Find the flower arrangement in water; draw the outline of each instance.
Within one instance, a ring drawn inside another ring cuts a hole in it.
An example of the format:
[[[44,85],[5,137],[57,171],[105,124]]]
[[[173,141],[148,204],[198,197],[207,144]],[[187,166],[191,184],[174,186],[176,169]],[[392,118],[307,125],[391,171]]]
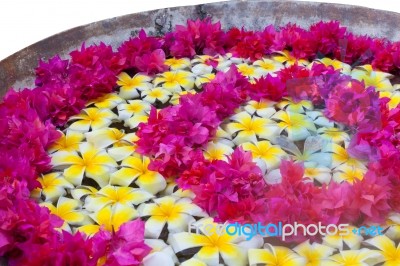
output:
[[[334,21],[315,23],[307,30],[290,23],[279,30],[270,25],[258,32],[234,28],[224,32],[219,24],[207,19],[188,22],[162,37],[147,36],[144,31],[123,43],[116,51],[102,43],[70,52],[70,59],[62,59],[58,56],[40,62],[36,72],[35,88],[8,92],[0,106],[0,156],[0,199],[0,254],[12,265],[217,265],[301,265],[400,264],[400,213],[399,86],[395,83],[400,67],[400,43],[364,36],[356,36]],[[292,236],[284,241],[258,235],[252,238],[215,232],[190,232],[192,223],[215,225],[226,223],[251,224],[348,224],[352,229],[364,225],[380,225],[384,232],[377,236],[354,235]],[[347,43],[345,54],[342,46],[343,40]]]

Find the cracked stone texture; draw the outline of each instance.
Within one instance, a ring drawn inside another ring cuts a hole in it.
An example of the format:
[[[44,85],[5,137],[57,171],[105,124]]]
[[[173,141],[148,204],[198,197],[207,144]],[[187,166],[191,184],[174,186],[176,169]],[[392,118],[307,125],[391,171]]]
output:
[[[366,34],[376,37],[383,37],[393,40],[400,40],[400,14],[392,12],[377,10],[356,6],[311,2],[251,0],[243,1],[238,0],[184,7],[169,8],[127,15],[100,21],[68,30],[50,37],[32,45],[12,55],[0,62],[0,98],[10,88],[34,87],[34,69],[37,65],[39,59],[47,59],[57,54],[67,58],[69,51],[79,48],[84,41],[88,45],[102,41],[116,47],[131,36],[135,36],[142,27],[151,35],[162,35],[170,31],[178,24],[184,24],[187,19],[195,19],[209,17],[214,21],[220,20],[224,29],[228,29],[234,26],[255,30],[264,28],[267,24],[272,24],[278,27],[290,22],[306,27],[321,20],[338,20],[351,31],[358,34]]]

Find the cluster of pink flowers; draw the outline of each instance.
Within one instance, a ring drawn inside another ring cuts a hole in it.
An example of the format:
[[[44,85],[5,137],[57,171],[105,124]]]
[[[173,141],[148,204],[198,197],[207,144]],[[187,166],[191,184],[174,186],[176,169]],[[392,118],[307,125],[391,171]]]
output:
[[[137,152],[150,156],[154,159],[149,166],[149,169],[159,172],[167,177],[176,176],[188,167],[193,157],[197,157],[201,147],[208,143],[210,139],[214,136],[217,128],[223,119],[232,114],[237,107],[247,99],[246,89],[249,85],[248,80],[239,73],[233,65],[227,73],[218,73],[213,81],[205,86],[204,91],[195,95],[190,94],[181,96],[179,105],[164,108],[158,112],[154,107],[151,111],[148,122],[140,124],[137,133],[139,139],[137,142]]]
[[[344,78],[331,68],[318,66],[308,69],[295,65],[282,71],[276,79],[268,75],[252,85],[233,68],[227,73],[218,73],[214,81],[206,85],[204,91],[196,95],[183,96],[179,105],[156,112],[152,110],[148,124],[140,124],[138,151],[153,158],[150,167],[167,176],[179,176],[178,183],[184,188],[191,188],[196,194],[196,202],[221,220],[251,221],[295,219],[299,221],[317,220],[338,222],[347,221],[378,221],[391,210],[400,211],[400,196],[399,107],[388,111],[386,100],[378,100],[376,93],[369,89],[361,91],[362,84],[352,81],[351,89],[342,85]],[[77,262],[94,266],[100,257],[105,259],[107,265],[137,265],[150,250],[143,242],[143,223],[139,221],[129,222],[114,234],[103,231],[89,239],[80,234],[59,233],[53,229],[60,225],[60,221],[29,198],[29,191],[40,185],[35,178],[49,169],[50,159],[45,150],[59,137],[55,127],[64,126],[70,116],[78,113],[88,101],[113,91],[119,73],[125,69],[152,75],[166,70],[165,59],[170,56],[181,57],[203,54],[213,55],[231,53],[235,56],[255,60],[279,50],[288,50],[294,57],[312,60],[319,54],[354,65],[370,63],[376,69],[397,74],[400,68],[400,43],[354,35],[336,22],[320,22],[311,26],[308,31],[290,23],[278,31],[272,25],[259,32],[234,28],[226,32],[221,29],[221,25],[207,20],[188,21],[187,26],[177,26],[176,30],[163,37],[150,37],[142,30],[138,36],[123,43],[116,51],[102,43],[72,51],[70,60],[63,60],[58,55],[46,62],[41,61],[36,71],[35,88],[31,90],[9,91],[0,106],[0,200],[0,256],[5,256],[11,265],[60,265]],[[346,183],[317,188],[301,180],[301,166],[288,162],[282,164],[282,184],[267,186],[262,181],[260,169],[252,163],[249,154],[237,149],[228,162],[206,162],[199,148],[205,145],[215,133],[220,122],[227,117],[248,98],[278,100],[289,94],[296,99],[309,99],[318,104],[325,100],[328,107],[327,114],[333,119],[360,130],[351,141],[350,152],[356,157],[373,159],[366,176],[352,186]],[[304,79],[303,86],[290,86],[289,79]],[[355,106],[341,105],[344,100],[355,101],[360,104]]]

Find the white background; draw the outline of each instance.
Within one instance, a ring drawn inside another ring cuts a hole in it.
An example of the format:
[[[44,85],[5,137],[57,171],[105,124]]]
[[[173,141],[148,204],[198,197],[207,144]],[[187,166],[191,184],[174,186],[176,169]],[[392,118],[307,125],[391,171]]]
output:
[[[149,10],[168,7],[206,3],[219,1],[215,0],[113,0],[9,0],[0,0],[0,60],[10,55],[27,46],[59,32],[84,24],[100,20],[117,16]],[[395,11],[400,13],[400,5],[392,0],[320,0],[317,2],[329,2],[358,5],[380,9]]]

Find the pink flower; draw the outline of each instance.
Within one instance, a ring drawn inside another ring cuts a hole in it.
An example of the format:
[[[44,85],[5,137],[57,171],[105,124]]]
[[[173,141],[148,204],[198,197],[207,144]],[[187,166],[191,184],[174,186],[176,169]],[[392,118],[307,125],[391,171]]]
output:
[[[365,36],[357,36],[351,33],[346,33],[343,40],[339,44],[339,46],[334,53],[335,59],[339,60],[352,65],[362,65],[367,64],[371,62],[372,53],[370,49],[372,45],[372,38]]]
[[[358,131],[370,131],[381,127],[380,107],[379,100],[379,93],[372,88],[365,89],[364,84],[356,80],[352,80],[350,85],[346,84],[339,84],[332,90],[326,102],[326,111],[325,113],[330,119],[358,129]]]
[[[212,23],[210,18],[206,18],[205,20],[195,20],[197,21],[189,20],[187,22],[187,27],[181,25],[177,25],[174,32],[166,34],[166,49],[169,50],[170,54],[175,57],[192,57],[197,54],[206,54],[208,55],[225,54],[224,46],[226,37],[224,31],[222,31],[220,22]]]
[[[368,171],[365,175],[362,180],[358,181],[358,180],[353,184],[352,195],[351,197],[352,199],[348,208],[354,210],[351,212],[360,212],[362,215],[364,223],[380,223],[384,222],[386,217],[391,210],[391,207],[389,206],[391,189],[389,181],[386,177],[376,175],[373,171]]]
[[[118,232],[112,233],[102,230],[92,237],[95,256],[100,257],[106,256],[106,260],[105,265],[110,266],[129,266],[140,265],[145,256],[151,252],[151,248],[144,243],[144,222],[139,219],[122,224]]]
[[[250,85],[250,89],[249,94],[250,98],[254,100],[259,101],[262,99],[268,99],[274,101],[281,101],[282,97],[286,96],[286,87],[284,82],[278,77],[272,77],[269,73],[266,77],[262,77],[255,82],[255,83]]]
[[[321,21],[310,26],[310,33],[314,36],[318,43],[317,48],[318,46],[318,52],[325,56],[329,56],[333,54],[338,48],[341,43],[342,38],[343,39],[346,32],[346,27],[341,27],[339,21],[333,21],[325,22]]]
[[[164,71],[168,70],[168,66],[164,64],[165,60],[165,55],[164,51],[160,49],[157,49],[153,51],[153,52],[141,55],[142,56],[136,56],[135,61],[135,66],[138,71],[143,72],[150,75],[164,72]]]
[[[106,93],[110,93],[115,85],[117,79],[117,75],[125,66],[126,58],[121,56],[121,54],[114,52],[111,46],[106,46],[103,42],[98,45],[94,45],[87,47],[83,44],[80,51],[77,50],[70,53],[71,58],[70,69],[70,83],[72,87],[78,88],[82,92],[81,96],[85,101],[97,98]]]

